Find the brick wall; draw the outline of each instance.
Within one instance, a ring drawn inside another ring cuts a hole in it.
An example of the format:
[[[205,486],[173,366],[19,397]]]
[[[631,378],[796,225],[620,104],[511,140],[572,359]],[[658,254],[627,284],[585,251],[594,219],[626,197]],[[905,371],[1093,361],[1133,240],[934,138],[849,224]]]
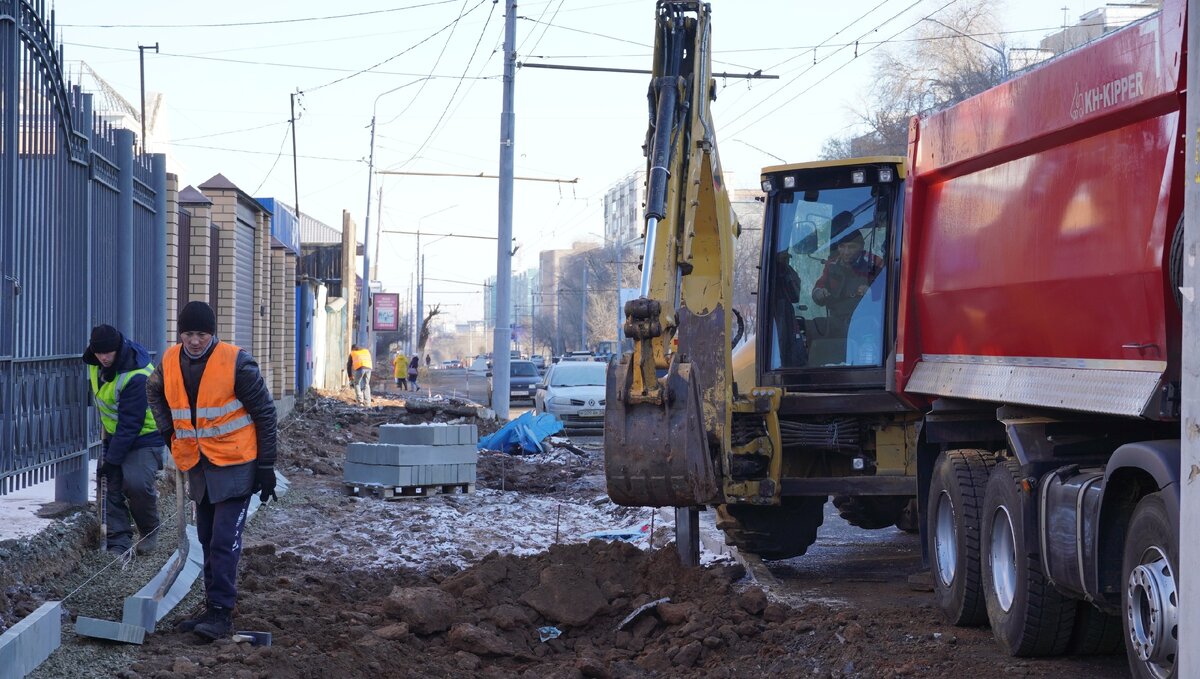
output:
[[[181,305],[178,299],[180,275],[179,266],[179,255],[180,235],[179,230],[178,177],[173,174],[167,174],[167,186],[166,264],[167,270],[166,293],[166,335],[169,345],[176,334],[176,319]],[[186,276],[187,272],[181,274]]]
[[[211,293],[210,279],[211,251],[210,229],[211,221],[211,210],[209,206],[200,204],[188,205],[189,210],[192,214],[191,227],[188,280],[189,299],[183,302],[195,300],[209,301]],[[170,336],[175,337],[175,328],[172,326]],[[172,321],[177,316],[171,316]]]

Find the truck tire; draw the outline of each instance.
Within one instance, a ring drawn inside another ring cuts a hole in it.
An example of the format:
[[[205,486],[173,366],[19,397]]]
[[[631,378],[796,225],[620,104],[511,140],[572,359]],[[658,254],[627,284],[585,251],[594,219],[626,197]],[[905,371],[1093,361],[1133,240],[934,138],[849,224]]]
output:
[[[1071,655],[1111,655],[1121,652],[1124,648],[1124,640],[1122,620],[1121,616],[1104,613],[1088,602],[1079,602],[1072,638],[1068,646],[1067,653]]]
[[[948,623],[960,626],[978,626],[987,620],[982,590],[980,559],[980,509],[989,471],[995,463],[995,456],[989,451],[969,449],[944,451],[937,459],[930,484],[927,509],[927,532],[936,601]]]
[[[1126,535],[1123,563],[1122,608],[1127,656],[1132,677],[1162,679],[1176,676],[1176,653],[1178,642],[1178,548],[1174,522],[1160,491],[1143,497],[1133,513]]]
[[[1039,541],[1035,532],[1037,525],[1035,493],[1021,490],[1022,473],[1020,463],[1013,458],[997,463],[991,472],[984,497],[982,517],[982,544],[981,557],[987,614],[995,639],[1012,656],[1045,656],[1063,654],[1070,643],[1079,601],[1067,597],[1054,588],[1043,575]]]
[[[879,529],[893,526],[898,522],[909,499],[907,496],[835,496],[833,502],[841,517],[851,525],[866,529]]]
[[[823,524],[825,497],[787,497],[781,499],[781,505],[768,507],[745,505],[720,505],[717,509],[717,527],[725,532],[726,544],[736,547],[740,551],[756,554],[763,559],[772,560],[785,559],[803,555],[816,539],[818,528]]]

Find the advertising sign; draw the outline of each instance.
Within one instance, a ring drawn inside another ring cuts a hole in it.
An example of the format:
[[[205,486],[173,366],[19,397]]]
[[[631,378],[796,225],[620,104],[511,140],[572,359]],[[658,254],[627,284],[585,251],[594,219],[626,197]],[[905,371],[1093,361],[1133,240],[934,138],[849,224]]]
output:
[[[378,331],[399,331],[399,293],[377,293],[372,296],[373,304],[373,330]]]

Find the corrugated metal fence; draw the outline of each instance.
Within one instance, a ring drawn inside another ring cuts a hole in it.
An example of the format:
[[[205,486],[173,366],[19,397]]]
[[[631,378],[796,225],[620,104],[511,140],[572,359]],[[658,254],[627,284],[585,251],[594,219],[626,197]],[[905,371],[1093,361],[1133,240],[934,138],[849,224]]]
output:
[[[165,158],[136,153],[134,134],[93,120],[90,97],[62,80],[61,55],[52,42],[53,25],[45,21],[44,1],[0,0],[0,348],[0,495],[51,478],[71,478],[71,484],[58,483],[59,500],[78,501],[87,484],[84,462],[98,442],[98,424],[90,409],[84,367],[80,359],[91,325],[106,321],[157,353],[165,349]]]

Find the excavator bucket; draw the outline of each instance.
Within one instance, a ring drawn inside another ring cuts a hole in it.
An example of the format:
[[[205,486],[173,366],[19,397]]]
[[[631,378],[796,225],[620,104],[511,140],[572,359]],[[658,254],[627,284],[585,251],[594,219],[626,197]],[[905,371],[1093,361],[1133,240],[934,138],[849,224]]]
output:
[[[609,497],[617,504],[627,506],[671,506],[680,507],[721,503],[721,496],[714,466],[714,458],[704,426],[700,387],[694,377],[691,363],[674,361],[666,375],[662,403],[628,403],[625,399],[631,379],[631,353],[609,364],[607,382],[605,428],[606,475]]]

